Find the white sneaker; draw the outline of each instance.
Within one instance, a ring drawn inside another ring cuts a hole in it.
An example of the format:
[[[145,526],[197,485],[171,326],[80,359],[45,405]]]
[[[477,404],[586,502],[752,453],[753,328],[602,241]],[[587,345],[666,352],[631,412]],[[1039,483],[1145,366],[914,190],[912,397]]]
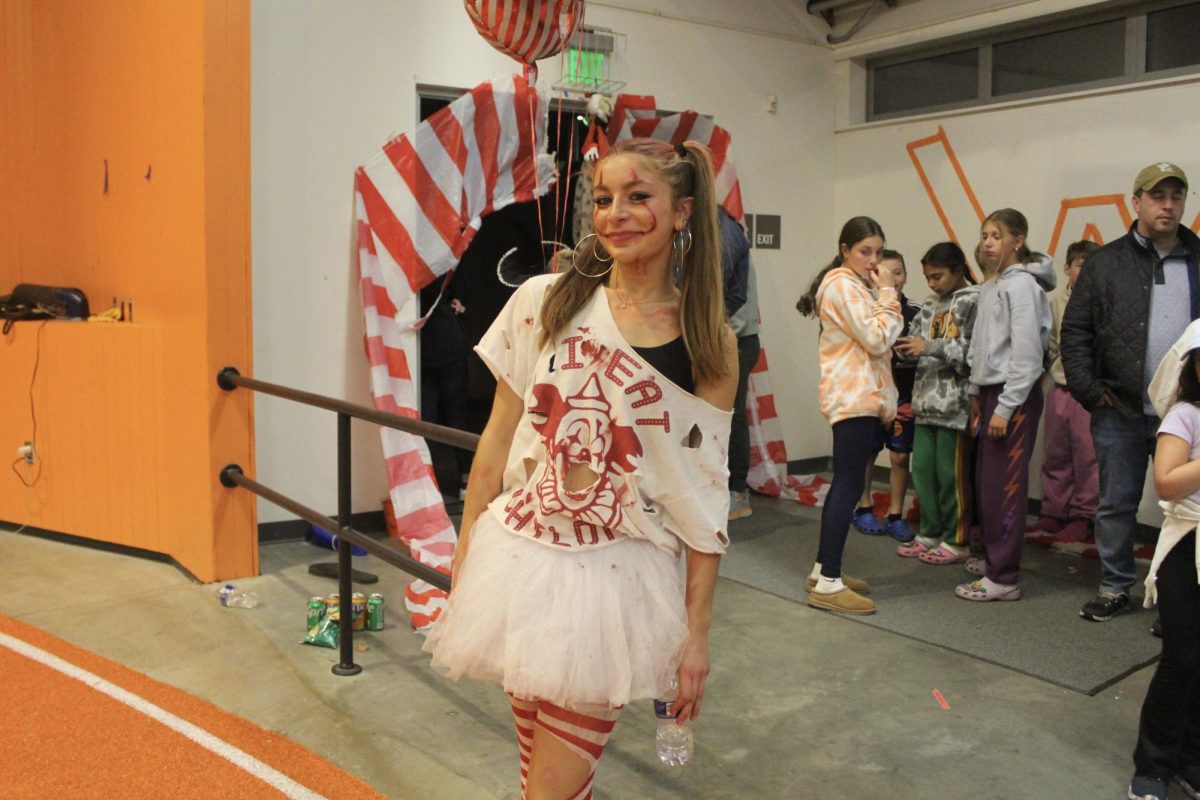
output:
[[[741,492],[730,491],[730,506],[728,516],[728,520],[732,520],[739,519],[751,516],[753,512],[749,502],[749,490]]]

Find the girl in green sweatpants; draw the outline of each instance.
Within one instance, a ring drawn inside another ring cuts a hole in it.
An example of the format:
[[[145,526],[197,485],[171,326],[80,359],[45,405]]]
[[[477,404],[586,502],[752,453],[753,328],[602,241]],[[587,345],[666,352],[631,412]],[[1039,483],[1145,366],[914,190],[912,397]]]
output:
[[[898,555],[936,565],[962,563],[968,561],[967,530],[970,520],[969,440],[966,432],[969,418],[967,390],[971,370],[967,357],[979,290],[972,282],[963,251],[952,241],[935,244],[921,260],[924,276],[935,296],[926,301],[913,323],[914,334],[900,339],[895,349],[904,357],[918,360],[912,403],[916,424],[911,470],[913,483],[921,508],[920,533],[913,541],[897,548]]]

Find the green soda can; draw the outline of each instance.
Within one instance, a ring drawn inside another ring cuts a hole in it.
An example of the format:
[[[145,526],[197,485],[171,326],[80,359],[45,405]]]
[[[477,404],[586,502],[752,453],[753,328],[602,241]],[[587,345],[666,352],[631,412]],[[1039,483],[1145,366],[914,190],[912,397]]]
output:
[[[324,598],[318,596],[314,596],[307,602],[307,629],[310,630],[321,622],[325,615],[325,602]]]
[[[370,595],[367,601],[366,628],[371,631],[378,631],[383,629],[384,625],[384,599],[381,594],[375,593]]]

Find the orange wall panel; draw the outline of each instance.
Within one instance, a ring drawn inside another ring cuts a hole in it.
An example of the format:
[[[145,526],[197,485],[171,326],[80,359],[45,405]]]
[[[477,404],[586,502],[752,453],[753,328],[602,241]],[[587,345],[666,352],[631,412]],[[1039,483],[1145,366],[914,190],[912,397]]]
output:
[[[246,0],[0,0],[0,103],[0,167],[16,179],[0,182],[0,294],[19,281],[76,287],[86,292],[94,312],[106,308],[114,296],[134,299],[134,323],[50,323],[42,332],[42,357],[34,396],[43,472],[36,487],[27,490],[13,475],[0,481],[0,519],[166,552],[202,580],[254,574],[258,569],[253,496],[218,486],[217,468],[233,460],[253,470],[253,422],[250,392],[226,395],[214,385],[218,366],[231,362],[249,370],[251,347],[249,179],[249,14]],[[36,348],[35,326],[25,322],[0,344],[0,370],[26,388]],[[9,392],[0,397],[0,452],[13,451],[29,434],[28,402]]]
[[[156,465],[164,432],[159,428],[171,418],[160,406],[162,371],[134,366],[161,361],[161,330],[151,326],[50,321],[20,323],[0,343],[0,360],[7,370],[9,391],[0,394],[0,415],[14,448],[24,440],[35,440],[35,465],[18,464],[0,478],[0,505],[6,519],[52,530],[77,533],[98,539],[163,552],[160,505],[166,501]],[[34,484],[27,489],[21,479]]]
[[[252,393],[245,389],[227,393],[216,386],[215,376],[223,366],[234,365],[244,374],[252,374],[252,318],[249,310],[252,294],[250,204],[250,89],[249,6],[244,2],[222,1],[205,4],[206,57],[205,84],[222,90],[205,93],[206,241],[209,264],[205,308],[207,312],[207,395],[212,412],[209,419],[210,455],[205,467],[214,477],[227,463],[238,462],[246,473],[254,476]],[[216,568],[218,574],[235,574],[244,568],[236,532],[256,525],[254,497],[244,490],[229,490],[214,480],[210,484],[214,531],[217,535]],[[244,176],[245,180],[229,181],[230,174]],[[257,547],[251,550],[257,572]]]

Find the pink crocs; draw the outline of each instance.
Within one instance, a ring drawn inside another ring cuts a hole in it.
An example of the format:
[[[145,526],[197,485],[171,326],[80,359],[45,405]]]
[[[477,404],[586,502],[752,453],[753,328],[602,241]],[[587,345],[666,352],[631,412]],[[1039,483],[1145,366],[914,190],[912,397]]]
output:
[[[931,549],[916,539],[912,541],[901,545],[896,548],[896,554],[904,558],[916,558],[921,556]]]
[[[924,563],[936,565],[943,565],[963,563],[967,562],[970,554],[966,553],[959,555],[944,546],[939,546],[938,548],[919,554],[918,558]]]

